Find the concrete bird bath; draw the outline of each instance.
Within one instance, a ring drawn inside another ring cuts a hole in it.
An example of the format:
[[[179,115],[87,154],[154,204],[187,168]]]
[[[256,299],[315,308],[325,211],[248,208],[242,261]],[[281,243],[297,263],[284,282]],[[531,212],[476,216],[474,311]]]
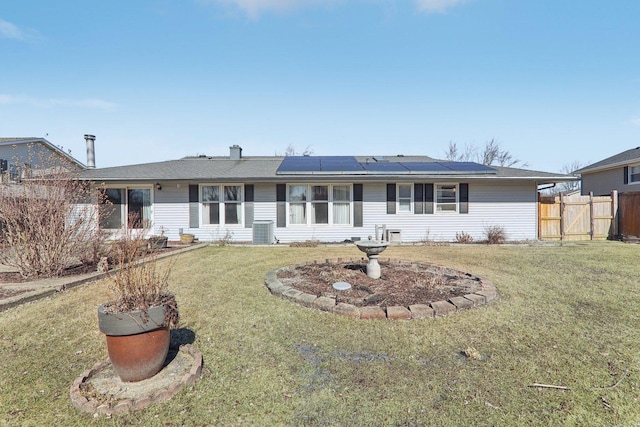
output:
[[[367,241],[359,241],[355,243],[359,250],[367,254],[369,261],[366,268],[367,272],[367,276],[374,279],[377,279],[381,277],[381,273],[380,266],[378,262],[379,254],[385,250],[389,244],[388,242],[385,242],[369,240]]]

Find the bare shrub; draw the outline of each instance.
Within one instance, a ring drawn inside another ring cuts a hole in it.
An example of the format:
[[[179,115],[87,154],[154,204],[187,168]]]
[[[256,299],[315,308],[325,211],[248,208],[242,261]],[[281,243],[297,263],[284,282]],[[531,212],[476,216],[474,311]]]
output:
[[[111,282],[112,300],[105,304],[105,311],[118,312],[127,312],[137,310],[145,311],[152,307],[164,304],[167,308],[167,323],[171,326],[177,325],[179,318],[177,303],[173,294],[168,289],[170,271],[173,263],[169,263],[163,268],[159,268],[156,249],[150,249],[146,237],[146,229],[135,229],[129,228],[123,232],[122,237],[111,244],[111,256],[114,269],[108,276]],[[129,224],[135,223],[134,218],[130,215]]]
[[[456,241],[457,243],[468,244],[473,242],[473,237],[469,234],[463,231],[456,233]]]
[[[227,246],[231,245],[231,244],[233,240],[233,232],[229,230],[226,230],[226,232],[224,236],[214,241],[214,244],[221,247]]]
[[[97,200],[98,194],[91,191],[90,183],[76,179],[73,165],[65,159],[39,153],[33,162],[35,166],[24,174],[20,181],[0,185],[0,222],[2,226],[2,233],[0,237],[5,248],[0,254],[0,262],[17,268],[23,277],[51,277],[61,275],[67,268],[80,263],[97,263],[103,253],[105,237],[96,226],[98,212],[89,202]]]
[[[507,239],[506,230],[505,232],[504,227],[496,225],[492,225],[484,227],[484,231],[486,238],[488,244],[499,244],[504,243]]]

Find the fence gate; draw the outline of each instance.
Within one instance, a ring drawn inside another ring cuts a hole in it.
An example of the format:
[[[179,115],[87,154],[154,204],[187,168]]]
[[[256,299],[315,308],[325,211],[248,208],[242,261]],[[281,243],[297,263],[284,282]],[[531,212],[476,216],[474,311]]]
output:
[[[623,236],[631,236],[640,237],[640,192],[619,193],[619,202],[618,213],[620,233]]]
[[[538,213],[538,231],[539,239],[544,240],[604,240],[617,234],[617,229],[615,220],[617,207],[617,195],[614,191],[611,196],[603,196],[595,197],[591,194],[587,196],[576,195],[566,196],[543,196],[539,194]]]

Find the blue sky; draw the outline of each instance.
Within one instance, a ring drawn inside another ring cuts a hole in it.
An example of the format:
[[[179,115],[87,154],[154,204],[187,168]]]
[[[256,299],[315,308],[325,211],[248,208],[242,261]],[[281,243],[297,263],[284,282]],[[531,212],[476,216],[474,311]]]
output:
[[[174,159],[196,154],[227,155],[231,144],[243,146],[243,155],[271,155],[284,152],[289,145],[321,155],[423,154],[443,158],[450,141],[480,146],[493,138],[531,169],[556,172],[574,161],[585,165],[640,145],[640,2],[636,0],[595,1],[503,0],[150,0],[94,2],[78,1],[25,0],[2,2],[0,20],[0,136],[42,136],[86,162],[84,133],[96,134],[96,166],[101,167]]]

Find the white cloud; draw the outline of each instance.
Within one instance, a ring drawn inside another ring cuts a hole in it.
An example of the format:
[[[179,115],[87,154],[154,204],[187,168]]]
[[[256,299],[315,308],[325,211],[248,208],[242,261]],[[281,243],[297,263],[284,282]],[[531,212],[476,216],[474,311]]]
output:
[[[75,107],[93,109],[111,110],[115,108],[117,104],[107,101],[93,98],[81,99],[51,98],[47,98],[43,99],[26,96],[18,96],[6,94],[0,94],[0,105],[25,105],[40,108],[67,107]]]
[[[444,13],[449,9],[467,2],[471,0],[415,0],[420,10],[422,10],[428,13]]]
[[[640,117],[635,117],[630,120],[630,123],[637,126],[640,126]]]
[[[234,7],[239,9],[248,15],[252,19],[257,17],[266,12],[286,12],[294,9],[306,7],[319,4],[327,4],[334,3],[340,0],[201,0],[202,2]]]
[[[316,5],[327,5],[342,2],[378,3],[382,0],[198,0],[204,3],[216,4],[239,9],[251,18],[254,19],[266,12],[285,12],[300,8],[310,7]],[[450,8],[464,3],[471,0],[413,0],[419,10],[429,13],[444,13]],[[387,0],[393,2],[401,0]]]
[[[33,41],[39,39],[40,37],[37,31],[29,29],[22,29],[10,22],[4,20],[0,18],[0,38],[5,38],[24,41]]]

